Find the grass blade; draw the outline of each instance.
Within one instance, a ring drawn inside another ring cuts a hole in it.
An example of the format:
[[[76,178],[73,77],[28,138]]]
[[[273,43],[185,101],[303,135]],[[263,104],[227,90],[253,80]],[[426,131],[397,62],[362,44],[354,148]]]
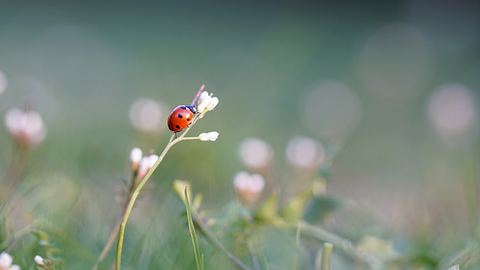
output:
[[[198,239],[193,221],[190,200],[188,192],[188,187],[186,187],[184,192],[185,194],[185,204],[189,231],[194,251],[194,255],[197,268],[197,270],[203,270],[204,268],[204,259],[203,255],[200,250]]]

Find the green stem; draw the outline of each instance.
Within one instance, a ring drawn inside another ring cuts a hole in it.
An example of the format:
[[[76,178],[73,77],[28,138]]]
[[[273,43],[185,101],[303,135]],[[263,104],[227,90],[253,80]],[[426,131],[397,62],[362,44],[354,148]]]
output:
[[[323,244],[323,247],[321,261],[321,270],[330,270],[331,268],[331,257],[333,249],[333,245],[331,243],[327,242]]]
[[[121,261],[125,230],[126,225],[130,216],[135,203],[141,191],[146,183],[147,183],[170,149],[177,143],[184,140],[190,140],[189,137],[185,138],[185,136],[189,131],[193,127],[197,120],[201,118],[205,112],[198,115],[193,119],[192,123],[181,135],[175,138],[177,134],[173,133],[167,144],[161,153],[156,163],[151,167],[147,173],[135,188],[129,199],[126,209],[122,217],[119,230],[118,236],[118,240],[116,254],[116,269],[119,270],[121,269]]]
[[[137,186],[133,192],[129,200],[125,211],[122,218],[122,222],[120,223],[120,227],[118,236],[118,240],[116,256],[116,269],[119,270],[121,269],[121,261],[123,244],[124,240],[125,228],[132,211],[134,205],[140,193],[144,186],[148,181],[151,177],[153,173],[160,164],[164,158],[167,153],[171,148],[177,142],[178,138],[170,141],[166,146],[160,155],[157,161],[144,177],[143,179]]]
[[[196,232],[195,230],[195,226],[192,219],[192,212],[188,191],[188,187],[186,187],[184,191],[185,200],[185,204],[187,217],[190,236],[192,241],[192,245],[194,250],[194,255],[197,268],[197,270],[203,270],[204,267],[203,256],[201,253]]]

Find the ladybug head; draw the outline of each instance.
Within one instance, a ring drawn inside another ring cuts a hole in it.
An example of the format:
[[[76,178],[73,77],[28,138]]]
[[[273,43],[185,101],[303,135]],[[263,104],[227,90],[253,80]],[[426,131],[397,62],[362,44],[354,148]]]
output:
[[[188,109],[194,114],[197,112],[196,107],[193,105],[186,105],[184,106]]]

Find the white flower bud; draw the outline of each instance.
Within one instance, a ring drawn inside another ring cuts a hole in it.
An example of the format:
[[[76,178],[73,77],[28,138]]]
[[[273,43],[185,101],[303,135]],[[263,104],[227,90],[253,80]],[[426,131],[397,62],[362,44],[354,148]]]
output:
[[[210,102],[211,101],[211,97],[207,91],[203,91],[205,92],[202,92],[197,102],[197,106],[196,107],[198,112],[200,113],[204,112],[206,108]]]
[[[15,141],[19,144],[26,147],[33,147],[39,145],[44,139],[46,135],[47,131],[42,118],[38,112],[32,111],[24,111],[16,108],[8,110],[5,116],[5,125],[7,130]]]
[[[212,97],[209,103],[206,108],[207,111],[211,111],[218,105],[219,101],[220,100],[216,97]]]
[[[159,156],[155,154],[151,154],[149,157],[149,167],[150,165],[149,169],[153,167],[158,160],[159,158]]]
[[[7,270],[21,270],[21,268],[17,265],[13,265]]]
[[[220,100],[216,97],[212,97],[212,94],[210,94],[206,91],[204,91],[200,96],[197,102],[196,107],[198,112],[200,113],[207,112],[212,110],[218,105],[219,101]]]
[[[218,139],[219,135],[219,133],[214,131],[212,132],[198,134],[200,135],[198,136],[201,141],[216,141]]]
[[[258,174],[249,174],[245,172],[240,172],[235,175],[234,180],[234,187],[237,194],[241,202],[248,206],[254,204],[260,197],[263,190],[265,186],[265,182],[263,177]]]
[[[40,266],[44,266],[45,264],[44,260],[41,256],[37,255],[34,257],[34,261],[36,265]]]
[[[151,154],[151,155],[143,157],[141,161],[140,162],[138,172],[137,174],[140,179],[143,178],[159,159],[159,156],[154,154]]]
[[[138,170],[139,166],[143,156],[142,150],[139,148],[133,148],[130,153],[130,157],[129,158],[132,170],[134,171]]]
[[[5,252],[2,252],[0,255],[0,269],[9,269],[12,265],[13,260],[12,256]]]

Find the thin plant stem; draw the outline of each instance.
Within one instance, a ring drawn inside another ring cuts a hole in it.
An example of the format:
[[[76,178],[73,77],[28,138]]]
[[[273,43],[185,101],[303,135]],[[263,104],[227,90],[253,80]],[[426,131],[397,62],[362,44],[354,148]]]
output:
[[[149,180],[164,158],[170,149],[176,144],[181,141],[186,140],[190,140],[189,137],[185,138],[185,136],[198,120],[206,113],[204,112],[194,118],[190,126],[186,128],[184,132],[177,137],[176,133],[172,134],[172,135],[167,144],[159,156],[158,160],[156,162],[149,170],[135,188],[130,197],[128,201],[126,209],[122,217],[119,230],[118,237],[115,265],[117,270],[121,270],[121,263],[123,244],[124,240],[125,228],[134,206],[137,199],[140,193],[144,186]]]
[[[203,270],[204,268],[204,263],[203,256],[201,253],[197,235],[195,230],[195,226],[192,219],[192,212],[189,195],[188,192],[188,187],[186,187],[184,192],[185,198],[185,204],[189,231],[192,242],[192,244],[194,251],[194,255],[197,268],[197,270]]]
[[[119,231],[122,219],[120,217],[115,224],[110,234],[108,239],[105,244],[95,264],[92,268],[92,270],[94,270],[98,269],[99,264],[103,261],[113,245],[117,236],[118,236],[118,231]],[[125,203],[125,205],[122,212],[122,216],[123,216],[127,208],[129,197],[128,197]],[[133,181],[132,184],[133,186]]]
[[[330,270],[331,268],[331,257],[333,249],[333,245],[331,243],[327,242],[325,243],[324,243],[322,252],[321,261],[321,270]]]

